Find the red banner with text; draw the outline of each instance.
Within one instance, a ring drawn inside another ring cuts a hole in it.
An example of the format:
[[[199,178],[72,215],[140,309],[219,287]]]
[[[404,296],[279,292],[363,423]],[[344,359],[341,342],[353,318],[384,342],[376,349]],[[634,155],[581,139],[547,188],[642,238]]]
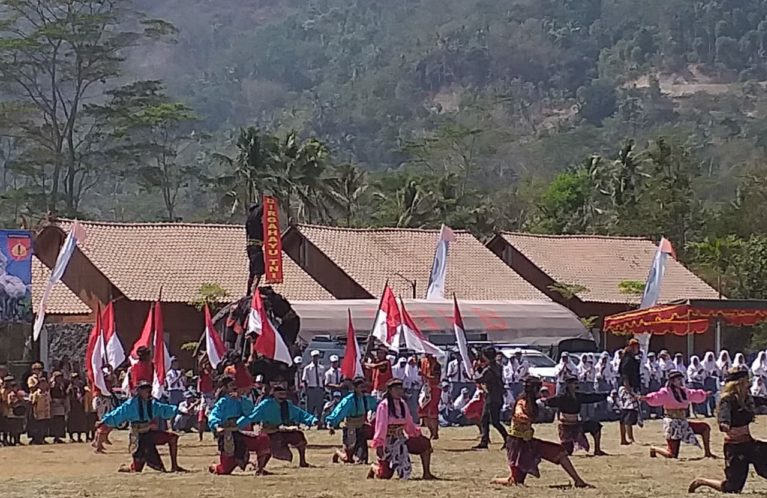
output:
[[[263,245],[265,268],[265,284],[277,284],[283,282],[283,267],[282,250],[281,233],[279,221],[279,210],[277,200],[271,196],[264,195],[263,200],[263,226],[264,232],[263,241]]]

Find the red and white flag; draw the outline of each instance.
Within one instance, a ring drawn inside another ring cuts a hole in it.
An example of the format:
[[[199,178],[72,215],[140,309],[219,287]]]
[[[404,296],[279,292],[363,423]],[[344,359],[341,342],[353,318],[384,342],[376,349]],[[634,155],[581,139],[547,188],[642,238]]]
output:
[[[373,336],[391,350],[399,351],[402,322],[399,309],[393,292],[387,284],[383,294],[373,327]]]
[[[154,368],[154,378],[152,392],[154,398],[159,399],[164,395],[165,387],[166,373],[170,367],[171,359],[164,338],[164,328],[163,319],[160,302],[158,300],[154,305],[154,354],[153,358]]]
[[[427,340],[423,334],[418,328],[414,321],[405,308],[404,300],[400,299],[401,306],[402,326],[402,332],[404,336],[405,342],[407,348],[416,352],[424,354],[429,354],[441,358],[446,356],[445,352]]]
[[[151,349],[152,345],[152,340],[154,328],[154,305],[150,305],[147,317],[140,336],[131,348],[130,359],[133,364],[138,358],[138,349],[141,347],[146,347]]]
[[[210,363],[214,369],[222,362],[227,350],[225,344],[215,329],[207,303],[204,308],[206,347],[206,352],[209,359]]]
[[[90,386],[101,394],[107,395],[111,394],[109,389],[106,384],[103,370],[106,365],[104,354],[105,345],[101,319],[101,312],[96,312],[96,322],[90,334],[85,355],[87,376]]]
[[[103,311],[101,320],[103,328],[107,362],[111,366],[113,370],[118,368],[126,359],[124,349],[117,333],[113,303],[111,301]]]
[[[288,365],[292,365],[292,358],[289,350],[282,337],[279,333],[276,326],[269,319],[261,298],[260,292],[256,289],[253,294],[248,330],[259,334],[253,346],[254,351],[270,359],[284,363]]]
[[[345,348],[343,361],[341,367],[341,372],[344,378],[353,379],[363,376],[361,352],[357,342],[356,335],[352,320],[350,308],[348,311],[348,319],[347,340]]]
[[[456,342],[461,356],[463,366],[467,376],[472,377],[474,375],[472,363],[468,348],[465,332],[465,328],[463,322],[456,297],[454,295],[454,330],[456,338]]]

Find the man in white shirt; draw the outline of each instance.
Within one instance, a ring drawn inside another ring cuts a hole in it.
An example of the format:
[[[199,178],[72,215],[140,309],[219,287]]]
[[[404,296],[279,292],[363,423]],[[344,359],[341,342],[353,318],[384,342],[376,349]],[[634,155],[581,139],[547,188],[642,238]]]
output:
[[[339,357],[333,354],[330,358],[330,366],[325,373],[325,388],[328,393],[331,394],[335,392],[340,392],[344,395],[343,382],[343,376],[340,368],[339,367]]]
[[[184,377],[184,372],[179,367],[177,359],[174,356],[171,360],[170,368],[166,374],[166,387],[169,403],[175,406],[179,406],[184,400],[184,392],[185,388]]]
[[[312,361],[303,368],[302,382],[305,388],[306,396],[306,411],[310,413],[319,419],[321,417],[324,404],[325,391],[324,387],[325,383],[325,368],[319,363],[320,355],[319,351],[313,350],[310,355]]]
[[[405,398],[415,423],[419,423],[418,410],[418,398],[422,381],[419,370],[416,356],[412,356],[406,360],[406,364],[404,368],[403,385],[405,389]],[[402,358],[398,361],[398,367],[401,361],[406,359]],[[393,375],[396,375],[393,367]]]
[[[392,376],[403,381],[403,385],[406,390],[409,386],[407,380],[407,358],[403,357],[399,357],[397,361],[392,368]]]
[[[451,387],[450,391],[452,397],[457,397],[460,395],[462,388],[468,388],[472,394],[474,385],[469,378],[465,370],[460,354],[454,354],[452,360],[447,364],[446,378]]]

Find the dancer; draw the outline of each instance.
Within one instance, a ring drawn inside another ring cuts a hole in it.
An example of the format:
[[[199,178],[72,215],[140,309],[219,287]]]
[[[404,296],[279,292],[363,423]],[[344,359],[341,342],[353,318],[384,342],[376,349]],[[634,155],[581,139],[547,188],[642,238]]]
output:
[[[757,474],[767,480],[767,442],[755,440],[750,433],[750,425],[754,420],[756,405],[767,406],[767,398],[755,398],[750,395],[748,373],[739,369],[731,369],[726,376],[717,416],[720,431],[724,433],[725,480],[697,479],[690,484],[688,491],[692,493],[702,487],[708,487],[723,493],[740,493],[744,488],[749,472],[749,465],[753,465]]]
[[[620,410],[620,421],[619,425],[620,429],[621,445],[630,445],[634,443],[633,426],[638,425],[640,421],[639,416],[639,396],[633,390],[630,385],[628,378],[623,378],[623,384],[618,391],[618,395]]]
[[[403,398],[404,390],[402,381],[398,379],[391,379],[387,384],[387,390],[376,411],[375,429],[372,446],[376,449],[377,462],[372,465],[367,478],[391,479],[396,473],[400,479],[406,480],[410,478],[412,473],[411,454],[420,455],[422,460],[424,481],[436,478],[430,472],[430,463],[432,448],[429,439],[422,436],[420,430],[413,421],[406,403]]]
[[[237,423],[240,418],[253,413],[254,406],[250,399],[240,396],[234,378],[228,376],[221,379],[217,399],[207,419],[209,428],[217,436],[219,455],[219,464],[209,466],[209,472],[220,475],[229,475],[238,466],[244,471],[249,461],[250,452],[256,453],[257,465],[256,475],[269,475],[265,468],[271,456],[271,442],[266,434],[257,434],[243,432]]]
[[[186,472],[183,468],[178,465],[177,457],[178,449],[178,435],[170,432],[157,430],[153,423],[154,419],[172,420],[179,411],[177,407],[159,402],[151,397],[152,383],[143,380],[138,383],[135,396],[107,414],[97,424],[98,431],[104,428],[115,428],[129,421],[131,427],[129,447],[133,458],[131,466],[122,466],[118,471],[140,473],[143,469],[145,464],[154,470],[165,472],[165,467],[157,450],[158,445],[168,444],[171,462],[171,472]]]
[[[524,380],[524,393],[518,397],[515,403],[512,417],[511,432],[507,441],[507,457],[511,475],[505,479],[496,479],[492,483],[507,485],[523,485],[528,474],[540,478],[539,466],[542,459],[561,466],[573,480],[576,487],[585,488],[591,486],[582,479],[573,466],[564,448],[559,444],[534,438],[534,430],[533,425],[536,419],[538,410],[537,401],[540,393],[541,383],[539,378],[531,376]]]
[[[303,410],[287,399],[288,393],[285,385],[278,384],[272,387],[272,396],[264,398],[249,414],[240,418],[237,423],[237,427],[243,427],[249,424],[262,424],[262,432],[269,436],[271,447],[271,453],[274,458],[291,462],[293,457],[290,447],[295,448],[299,455],[299,466],[303,468],[310,467],[306,459],[306,447],[308,443],[304,434],[297,426],[301,424],[311,427],[318,424],[318,419],[313,415]]]
[[[343,430],[343,451],[339,450],[335,452],[332,458],[333,462],[355,463],[356,456],[356,463],[368,464],[368,450],[367,441],[372,438],[372,428],[367,422],[368,412],[375,411],[378,401],[364,391],[365,381],[361,376],[352,381],[353,391],[346,395],[326,418],[326,422],[332,435],[335,429],[339,427],[342,420],[346,420]]]
[[[662,406],[664,410],[663,426],[667,445],[666,449],[654,447],[650,447],[650,456],[654,458],[659,455],[669,458],[678,458],[681,441],[690,444],[699,445],[696,435],[702,435],[704,451],[707,458],[715,458],[710,449],[710,427],[707,423],[699,421],[689,421],[687,417],[690,403],[701,403],[706,400],[708,393],[704,390],[689,389],[684,387],[684,374],[678,371],[673,371],[669,373],[668,385],[655,392],[639,398],[651,406]]]
[[[423,381],[423,385],[422,390],[428,390],[429,394],[425,397],[423,406],[419,395],[419,406],[418,415],[421,421],[421,426],[428,428],[431,440],[439,440],[439,411],[440,399],[442,392],[440,385],[441,377],[441,366],[438,360],[432,355],[427,353],[421,360],[420,365],[420,374]]]
[[[601,450],[601,441],[602,425],[595,420],[581,420],[580,414],[582,405],[606,401],[607,393],[586,393],[578,392],[578,377],[570,377],[566,379],[565,393],[546,399],[546,406],[558,409],[559,419],[558,429],[560,441],[568,455],[572,455],[577,447],[589,452],[589,443],[585,434],[590,434],[594,440],[594,455],[599,457],[607,454]]]
[[[505,446],[508,436],[507,432],[501,421],[501,413],[506,390],[503,382],[501,366],[496,361],[496,350],[491,345],[483,349],[483,356],[485,360],[485,366],[475,377],[475,381],[482,386],[482,390],[486,393],[486,397],[480,422],[481,428],[481,442],[473,449],[487,449],[490,441],[490,428],[491,424],[500,434]]]

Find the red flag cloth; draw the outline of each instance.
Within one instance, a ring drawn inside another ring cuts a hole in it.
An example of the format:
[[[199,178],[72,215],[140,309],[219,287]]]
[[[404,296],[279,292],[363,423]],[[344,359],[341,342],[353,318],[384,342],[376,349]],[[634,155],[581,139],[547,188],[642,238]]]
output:
[[[373,328],[373,336],[390,349],[399,351],[400,333],[402,322],[398,305],[393,292],[390,287],[386,286],[380,305]]]
[[[85,356],[87,377],[88,382],[93,392],[106,395],[110,395],[109,389],[104,378],[103,368],[105,364],[104,354],[104,338],[103,334],[100,309],[96,314],[96,322],[89,337]]]
[[[257,288],[253,295],[253,302],[252,306],[256,312],[251,314],[251,324],[258,320],[261,330],[253,346],[253,350],[265,357],[284,363],[288,365],[292,365],[292,357],[288,348],[277,329],[268,317],[261,298],[260,293]],[[257,330],[249,326],[249,330]]]
[[[114,306],[111,301],[102,312],[102,325],[104,333],[104,339],[106,351],[106,358],[108,363],[113,369],[117,369],[126,359],[124,349],[116,330]]]
[[[152,336],[154,328],[154,305],[150,305],[147,317],[140,336],[138,340],[134,344],[131,350],[130,356],[135,359],[138,358],[138,349],[143,346],[151,349],[152,345]]]
[[[250,388],[254,385],[254,380],[243,363],[238,363],[235,365],[231,365],[225,368],[224,373],[228,376],[232,377],[235,381],[235,386],[239,389],[245,389]]]
[[[344,356],[341,368],[341,372],[344,378],[350,379],[354,379],[363,375],[360,351],[357,343],[355,330],[353,325],[350,308],[348,311],[348,317],[347,340],[345,348]]]
[[[226,346],[216,330],[212,321],[210,311],[206,303],[204,309],[206,348],[206,353],[213,368],[216,368],[223,359],[226,353]]]
[[[460,311],[456,297],[454,295],[454,330],[456,338],[456,342],[461,356],[463,366],[467,375],[472,378],[474,375],[471,358],[469,354],[467,342],[465,334],[465,329]]]

